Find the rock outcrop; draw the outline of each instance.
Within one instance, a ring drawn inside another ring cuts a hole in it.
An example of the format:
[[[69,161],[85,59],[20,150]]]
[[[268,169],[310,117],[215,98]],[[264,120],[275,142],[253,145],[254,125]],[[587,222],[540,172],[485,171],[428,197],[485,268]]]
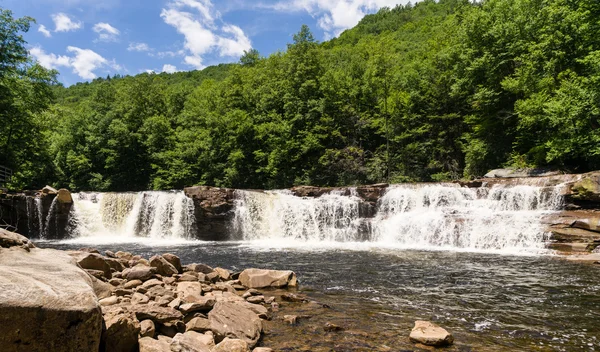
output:
[[[204,240],[224,240],[229,239],[230,235],[229,225],[233,216],[234,198],[235,190],[231,189],[202,186],[189,187],[184,189],[185,194],[193,200],[195,208],[195,212],[196,224],[198,232],[198,238]]]
[[[92,287],[92,281],[89,275],[77,265],[75,260],[66,253],[57,250],[32,248],[28,251],[17,246],[6,249],[0,248],[0,344],[2,351],[98,351],[102,329],[102,315],[98,301]]]

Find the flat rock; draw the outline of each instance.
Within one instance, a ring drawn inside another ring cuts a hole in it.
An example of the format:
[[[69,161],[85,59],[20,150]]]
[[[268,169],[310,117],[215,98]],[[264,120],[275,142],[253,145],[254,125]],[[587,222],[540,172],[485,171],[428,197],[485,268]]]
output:
[[[262,321],[256,313],[244,306],[235,302],[217,302],[214,307],[208,315],[211,325],[211,329],[215,335],[215,338],[219,341],[227,337],[237,339],[241,339],[248,343],[250,347],[254,347],[259,340],[262,329]]]
[[[210,331],[211,329],[211,324],[209,320],[205,318],[199,317],[198,317],[191,319],[186,325],[186,331],[194,331],[202,333],[206,331]]]
[[[192,303],[185,303],[180,305],[179,310],[185,314],[187,314],[198,311],[202,312],[206,312],[211,310],[215,306],[216,301],[213,297],[207,296],[200,296]]]
[[[411,332],[409,337],[412,342],[420,343],[424,345],[431,346],[444,346],[451,345],[454,341],[453,336],[447,331],[441,327],[431,322],[425,321],[416,321],[414,327]]]
[[[167,323],[172,322],[183,319],[183,315],[177,310],[170,307],[165,307],[146,305],[135,305],[128,308],[134,312],[138,320],[150,319],[157,323]]]
[[[156,268],[144,265],[145,264],[138,264],[127,271],[126,279],[129,281],[138,279],[136,280],[146,281],[152,278],[153,275],[156,274]]]
[[[17,247],[7,249],[0,249],[0,346],[2,351],[98,351],[102,329],[102,313],[92,286],[91,277],[77,265],[75,259],[64,252],[50,249],[32,249],[28,252]]]
[[[297,281],[295,273],[291,271],[270,270],[264,269],[256,269],[247,269],[242,272],[239,277],[241,284],[249,288],[282,287],[291,286],[293,287],[297,285]]]
[[[189,331],[183,334],[178,334],[174,336],[171,345],[171,351],[176,352],[211,352],[211,348],[206,344],[204,342],[204,335],[193,331]]]
[[[181,282],[177,284],[176,293],[177,291],[178,297],[183,301],[188,302],[194,302],[202,296],[202,284],[196,281],[197,282]]]

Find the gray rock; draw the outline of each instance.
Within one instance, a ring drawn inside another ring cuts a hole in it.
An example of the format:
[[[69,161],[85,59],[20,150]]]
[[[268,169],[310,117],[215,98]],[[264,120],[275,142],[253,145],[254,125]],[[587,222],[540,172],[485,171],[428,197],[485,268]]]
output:
[[[292,287],[297,286],[297,281],[295,273],[291,271],[268,270],[264,269],[246,269],[240,274],[239,279],[241,284],[249,288],[281,287],[291,286]]]
[[[75,259],[64,252],[48,249],[32,249],[28,252],[17,247],[7,249],[0,249],[0,347],[4,351],[98,351],[102,329],[102,315],[98,301],[92,287],[91,277],[77,265]]]
[[[511,178],[534,177],[540,177],[561,175],[562,173],[560,171],[556,171],[545,169],[495,169],[488,172],[484,177],[487,178]]]

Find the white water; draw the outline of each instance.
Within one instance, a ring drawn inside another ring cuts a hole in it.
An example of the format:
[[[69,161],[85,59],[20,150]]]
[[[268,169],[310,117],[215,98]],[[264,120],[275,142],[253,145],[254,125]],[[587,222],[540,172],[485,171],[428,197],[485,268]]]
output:
[[[177,241],[192,239],[195,225],[194,208],[192,200],[184,195],[182,191],[166,192],[114,193],[81,193],[73,195],[74,203],[72,210],[70,224],[70,234],[77,241],[98,243],[107,242],[135,242],[142,238],[160,242]]]
[[[534,186],[494,186],[490,188],[466,188],[451,184],[432,185],[393,185],[379,201],[375,218],[362,220],[358,217],[360,200],[357,196],[343,196],[335,193],[316,198],[306,198],[296,197],[285,191],[264,192],[237,191],[234,227],[241,239],[269,246],[326,248],[337,242],[343,247],[354,245],[362,248],[369,247],[428,249],[468,251],[491,251],[515,253],[540,251],[544,248],[547,236],[540,221],[543,216],[560,208],[559,186],[551,189]]]

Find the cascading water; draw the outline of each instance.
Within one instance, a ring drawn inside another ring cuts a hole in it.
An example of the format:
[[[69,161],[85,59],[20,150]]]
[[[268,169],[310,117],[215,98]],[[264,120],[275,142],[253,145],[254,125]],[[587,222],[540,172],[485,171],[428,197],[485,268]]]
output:
[[[240,239],[247,240],[277,240],[300,241],[307,243],[366,241],[375,245],[405,248],[434,248],[445,249],[526,251],[542,249],[547,238],[540,220],[546,214],[560,208],[559,187],[548,188],[535,186],[505,186],[497,185],[492,187],[468,188],[453,184],[391,186],[379,201],[375,217],[361,220],[359,213],[361,201],[356,195],[346,196],[335,193],[327,194],[317,198],[307,198],[297,197],[285,191],[264,192],[238,191],[233,225]]]
[[[193,201],[180,191],[160,192],[153,192],[127,193],[81,193],[73,195],[74,203],[72,211],[69,231],[72,237],[95,238],[122,240],[142,237],[154,239],[192,239],[195,225],[194,208]]]

